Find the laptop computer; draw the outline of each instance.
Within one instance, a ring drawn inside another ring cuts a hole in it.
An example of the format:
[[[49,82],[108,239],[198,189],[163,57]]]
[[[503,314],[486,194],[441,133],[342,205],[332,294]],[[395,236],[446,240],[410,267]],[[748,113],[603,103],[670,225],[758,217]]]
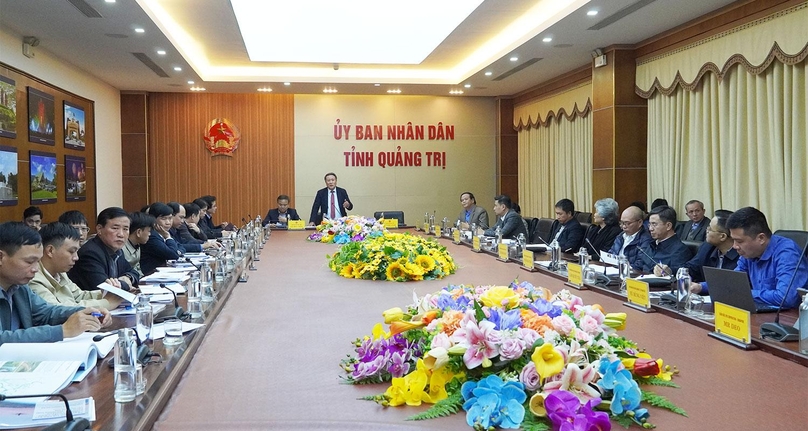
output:
[[[753,299],[751,292],[752,288],[747,273],[738,271],[708,267],[706,266],[702,268],[706,280],[708,284],[709,292],[712,302],[719,302],[746,310],[752,313],[760,313],[775,312],[778,310],[778,306],[756,303]]]

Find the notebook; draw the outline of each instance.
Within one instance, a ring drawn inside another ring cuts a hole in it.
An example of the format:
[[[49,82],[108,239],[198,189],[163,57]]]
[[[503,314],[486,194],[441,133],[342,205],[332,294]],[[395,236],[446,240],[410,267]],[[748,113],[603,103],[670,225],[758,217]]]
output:
[[[755,303],[751,292],[752,288],[747,273],[738,271],[703,266],[703,270],[705,278],[708,284],[709,292],[712,302],[719,302],[755,313],[777,312],[778,306]]]

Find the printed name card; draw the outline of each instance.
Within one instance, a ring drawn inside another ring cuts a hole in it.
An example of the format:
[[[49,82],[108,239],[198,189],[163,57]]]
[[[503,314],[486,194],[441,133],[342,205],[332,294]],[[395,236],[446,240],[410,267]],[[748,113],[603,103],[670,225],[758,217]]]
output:
[[[435,228],[435,236],[440,237],[442,236],[441,227],[437,226]]]
[[[497,248],[499,260],[506,261],[508,260],[508,245],[503,243],[499,243]]]
[[[384,219],[383,218],[382,223],[385,228],[398,228],[399,226],[399,221],[396,217],[392,219]]]
[[[291,230],[301,230],[305,229],[305,221],[301,220],[289,220],[288,223],[288,229]]]
[[[751,343],[751,319],[749,311],[737,308],[720,302],[714,303],[715,325],[715,332],[736,340],[746,344]]]
[[[453,232],[453,242],[457,244],[460,244],[461,240],[461,233],[459,229],[455,229]]]
[[[628,302],[627,305],[634,306],[642,311],[651,311],[650,295],[649,292],[650,292],[648,283],[634,279],[626,279],[627,295]]]
[[[472,241],[473,249],[474,250],[478,252],[481,250],[481,244],[480,239],[478,236],[474,236]]]
[[[583,286],[582,273],[582,269],[581,265],[572,263],[567,263],[568,279],[568,283],[578,286]]]
[[[535,268],[534,253],[533,251],[528,250],[524,250],[522,256],[522,263],[523,267],[528,268],[526,269],[532,270]]]

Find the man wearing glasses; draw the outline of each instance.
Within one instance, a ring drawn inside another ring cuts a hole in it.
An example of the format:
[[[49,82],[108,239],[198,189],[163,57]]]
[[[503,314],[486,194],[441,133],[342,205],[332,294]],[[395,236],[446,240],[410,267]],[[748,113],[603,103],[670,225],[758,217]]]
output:
[[[643,227],[644,213],[640,208],[631,205],[622,212],[619,224],[623,233],[616,238],[609,253],[616,255],[622,255],[626,257],[630,265],[636,270],[640,270],[642,266],[642,262],[639,249],[648,247],[652,240],[650,233]]]
[[[67,224],[76,229],[77,229],[80,235],[80,245],[83,245],[87,241],[89,230],[88,223],[83,213],[77,210],[70,210],[60,215],[58,222]]]
[[[689,248],[676,236],[674,228],[677,221],[676,211],[668,206],[660,206],[651,210],[649,218],[649,232],[654,240],[645,248],[640,251],[640,259],[642,263],[641,271],[648,273],[652,272],[657,276],[665,277],[673,275],[691,259],[693,255]]]
[[[702,269],[704,266],[725,269],[734,269],[738,263],[739,253],[733,248],[734,242],[726,225],[727,220],[734,212],[725,210],[717,210],[706,231],[706,240],[700,247],[695,257],[684,265],[688,269],[693,281],[690,286],[690,292],[706,295],[708,291]]]

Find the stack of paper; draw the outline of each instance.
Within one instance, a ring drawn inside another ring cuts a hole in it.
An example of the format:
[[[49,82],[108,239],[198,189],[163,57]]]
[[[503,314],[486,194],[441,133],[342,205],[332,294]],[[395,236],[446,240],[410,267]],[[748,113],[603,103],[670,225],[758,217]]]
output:
[[[0,429],[16,429],[34,427],[44,427],[65,420],[65,407],[62,399],[43,401],[34,404],[18,402],[26,399],[15,399],[0,403]],[[96,420],[95,404],[94,399],[92,397],[67,401],[75,418],[85,418],[92,422]]]

